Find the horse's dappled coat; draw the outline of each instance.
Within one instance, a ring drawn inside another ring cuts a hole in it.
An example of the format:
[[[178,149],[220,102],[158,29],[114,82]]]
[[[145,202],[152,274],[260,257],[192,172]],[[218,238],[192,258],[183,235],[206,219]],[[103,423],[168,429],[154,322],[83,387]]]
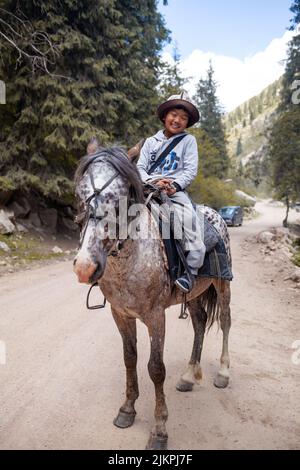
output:
[[[166,449],[168,436],[166,426],[168,414],[163,387],[166,373],[163,358],[165,331],[165,308],[182,302],[182,293],[172,287],[164,259],[163,247],[157,235],[158,228],[153,218],[149,216],[148,209],[144,205],[139,217],[139,225],[149,224],[149,239],[127,239],[117,257],[106,256],[113,240],[98,239],[97,232],[98,221],[94,217],[85,221],[85,232],[79,252],[74,263],[74,270],[81,282],[89,282],[96,279],[110,304],[113,317],[122,337],[126,370],[126,398],[114,422],[117,427],[125,428],[132,425],[136,414],[134,404],[139,395],[137,371],[136,318],[140,319],[147,327],[151,341],[151,349],[148,370],[155,387],[156,404],[155,409],[155,424],[149,438],[148,449]],[[187,295],[188,305],[194,331],[194,342],[187,372],[182,375],[176,387],[182,392],[191,390],[202,374],[200,364],[205,329],[216,319],[220,324],[223,334],[223,345],[221,359],[221,367],[213,384],[220,388],[225,388],[229,381],[229,369],[228,336],[231,322],[230,317],[230,282],[213,278],[197,279],[191,293]],[[127,158],[123,151],[117,148],[102,151],[91,157],[86,157],[81,161],[76,176],[76,191],[83,206],[90,197],[94,208],[107,200],[118,205],[119,196],[126,194],[129,201],[143,202],[142,184],[136,168]],[[213,211],[207,208],[223,236],[230,257],[230,249],[227,228]],[[91,182],[91,173],[95,188],[106,188],[97,195]],[[105,185],[115,170],[117,174],[107,188]]]

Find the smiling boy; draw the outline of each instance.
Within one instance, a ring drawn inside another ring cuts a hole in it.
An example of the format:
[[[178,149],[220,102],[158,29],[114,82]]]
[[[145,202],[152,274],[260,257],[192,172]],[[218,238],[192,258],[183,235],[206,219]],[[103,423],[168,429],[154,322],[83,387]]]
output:
[[[187,254],[187,263],[194,277],[203,264],[205,255],[205,246],[203,242],[201,222],[196,213],[186,190],[197,175],[198,165],[198,156],[197,143],[195,137],[185,132],[187,128],[195,124],[199,119],[199,112],[184,91],[180,95],[172,96],[158,107],[157,112],[159,119],[164,123],[164,129],[146,140],[141,152],[140,158],[137,164],[143,182],[155,181],[155,185],[164,190],[169,197],[180,220],[184,220],[184,247]],[[175,283],[183,292],[188,293],[192,289],[193,281],[185,272]],[[169,147],[173,142],[173,148]]]

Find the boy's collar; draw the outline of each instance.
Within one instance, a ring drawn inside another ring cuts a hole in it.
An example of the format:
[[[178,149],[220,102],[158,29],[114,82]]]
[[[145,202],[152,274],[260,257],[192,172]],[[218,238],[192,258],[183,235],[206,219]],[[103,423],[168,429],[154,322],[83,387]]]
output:
[[[164,133],[165,128],[161,130],[156,133],[158,134],[155,134],[154,138],[157,140],[161,141],[165,140],[169,140],[171,141],[172,139],[180,136],[186,134],[186,132],[185,131],[177,134],[169,138],[166,137]]]

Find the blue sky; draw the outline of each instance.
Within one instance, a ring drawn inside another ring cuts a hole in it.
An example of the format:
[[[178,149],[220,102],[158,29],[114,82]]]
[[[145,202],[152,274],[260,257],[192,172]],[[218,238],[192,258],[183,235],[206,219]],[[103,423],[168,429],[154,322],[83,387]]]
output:
[[[165,18],[167,26],[172,32],[172,39],[178,43],[180,53],[183,58],[187,56],[195,49],[199,49],[242,59],[263,49],[276,37],[282,37],[289,24],[292,14],[289,10],[293,0],[168,0],[168,6],[163,6],[163,0],[159,0],[159,9]]]
[[[172,40],[177,43],[181,59],[180,66],[183,76],[191,78],[184,87],[192,97],[199,79],[205,76],[211,60],[218,85],[218,96],[225,110],[229,111],[257,94],[280,77],[284,72],[284,62],[287,56],[288,44],[292,37],[292,33],[287,30],[293,15],[289,9],[293,0],[168,0],[168,6],[163,6],[163,1],[159,0],[159,9],[165,18],[166,26],[172,31]],[[167,45],[163,52],[163,60],[172,63],[172,55],[173,45]]]

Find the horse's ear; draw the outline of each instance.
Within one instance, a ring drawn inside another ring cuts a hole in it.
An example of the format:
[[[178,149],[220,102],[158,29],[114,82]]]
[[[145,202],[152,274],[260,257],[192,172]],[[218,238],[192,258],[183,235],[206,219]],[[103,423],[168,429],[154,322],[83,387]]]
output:
[[[91,155],[95,153],[100,149],[100,145],[99,141],[96,137],[92,137],[88,144],[86,149],[86,153],[87,155]]]
[[[132,161],[131,162],[135,163],[138,161],[140,154],[142,148],[145,141],[145,139],[142,139],[133,147],[127,151],[128,158]]]

